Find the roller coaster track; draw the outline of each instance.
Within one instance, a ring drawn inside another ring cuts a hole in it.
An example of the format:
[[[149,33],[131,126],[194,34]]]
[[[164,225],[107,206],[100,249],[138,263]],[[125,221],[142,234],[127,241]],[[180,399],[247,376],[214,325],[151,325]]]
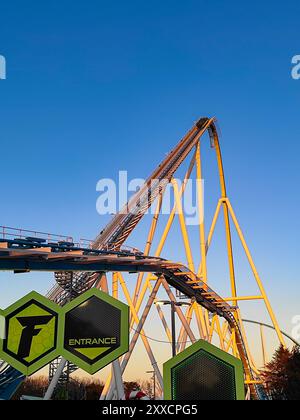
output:
[[[0,252],[0,270],[13,270],[17,272],[41,270],[54,271],[58,284],[48,293],[48,297],[63,306],[70,298],[70,293],[68,277],[70,272],[74,273],[72,283],[73,297],[82,293],[95,285],[94,277],[95,273],[113,271],[138,272],[142,273],[147,272],[163,275],[168,283],[187,296],[195,300],[210,312],[226,319],[231,329],[235,331],[236,337],[236,343],[248,378],[253,378],[251,367],[240,326],[235,315],[235,309],[226,302],[211,289],[194,273],[182,265],[164,260],[122,250],[122,246],[156,199],[160,196],[173,178],[174,174],[192,150],[196,147],[204,133],[207,131],[217,155],[222,199],[227,198],[221,153],[215,119],[201,118],[156,169],[141,188],[96,238],[89,249],[80,248],[67,243],[51,243],[35,242],[30,238],[14,240],[2,240]],[[224,207],[228,248],[232,248],[230,232],[228,209]],[[253,397],[258,396],[254,385],[250,385]]]
[[[0,263],[0,270],[8,270],[17,272],[34,271],[56,271],[67,275],[71,272],[111,272],[115,271],[132,273],[137,272],[146,272],[153,273],[159,277],[163,275],[169,285],[195,301],[210,312],[224,318],[235,332],[238,349],[247,375],[254,379],[239,324],[234,316],[234,309],[194,273],[182,264],[172,262],[159,258],[145,256],[139,253],[136,254],[124,251],[98,251],[69,246],[61,246],[57,244],[40,243],[24,239],[26,240],[1,240]],[[257,395],[253,386],[253,396]]]
[[[210,136],[215,142],[218,138],[217,131],[214,121],[214,119],[202,118],[196,124],[179,143],[175,148],[157,168],[147,180],[143,186],[129,201],[119,213],[115,215],[111,221],[101,233],[97,237],[93,243],[93,248],[100,250],[118,250],[124,243],[143,217],[152,204],[162,192],[173,177],[175,173],[197,143],[204,133],[208,130]],[[86,290],[89,274],[76,274],[73,283],[79,294]],[[62,303],[68,301],[68,292],[58,287],[52,290],[48,297],[54,301]]]

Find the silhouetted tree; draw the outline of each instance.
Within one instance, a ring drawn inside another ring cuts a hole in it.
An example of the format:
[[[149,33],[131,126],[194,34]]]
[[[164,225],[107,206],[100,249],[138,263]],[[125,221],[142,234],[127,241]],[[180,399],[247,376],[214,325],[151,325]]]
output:
[[[104,387],[102,382],[98,380],[86,378],[71,378],[68,386],[58,386],[56,389],[52,399],[59,400],[98,400]],[[19,400],[22,395],[38,397],[43,397],[48,387],[48,379],[44,377],[32,377],[26,379],[19,388],[13,399]]]
[[[287,399],[290,400],[300,400],[300,347],[295,347],[292,352],[290,358],[288,362],[287,371],[288,382],[287,395]]]
[[[13,400],[19,400],[22,395],[38,397],[42,398],[44,395],[47,389],[48,385],[48,379],[44,377],[29,377],[23,382],[16,392],[16,393],[13,398]]]
[[[140,389],[140,383],[139,383],[135,381],[133,382],[125,382],[124,385],[124,389],[125,393],[129,393],[135,390]]]
[[[295,347],[292,351],[290,351],[282,346],[276,351],[272,360],[265,368],[262,374],[266,384],[267,390],[272,399],[277,400],[300,400],[300,351],[299,347]]]
[[[65,386],[58,386],[56,389],[52,399],[59,400],[98,400],[104,388],[104,384],[100,380],[96,380],[93,378],[84,378],[72,377],[67,387]],[[15,400],[19,400],[21,396],[26,395],[26,396],[43,397],[48,387],[48,379],[44,377],[32,377],[25,380],[20,387],[14,397]],[[143,383],[140,381],[136,381],[132,382],[125,382],[124,385],[125,394],[135,390],[140,389],[146,393],[149,392],[149,397],[151,396],[151,392],[149,390],[149,385],[147,382]]]

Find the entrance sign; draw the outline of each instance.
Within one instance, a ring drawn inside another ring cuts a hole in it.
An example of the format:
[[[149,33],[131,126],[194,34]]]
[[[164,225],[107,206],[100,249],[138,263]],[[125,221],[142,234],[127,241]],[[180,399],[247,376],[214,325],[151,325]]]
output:
[[[88,373],[93,374],[121,356],[129,350],[129,307],[105,293],[95,289],[91,289],[62,308],[36,292],[32,292],[5,310],[0,312],[0,358],[25,375],[29,376],[45,366],[57,357],[62,356]]]
[[[203,340],[196,343],[181,353],[164,364],[164,396],[166,400],[245,400],[244,374],[242,362],[238,359]]]
[[[60,355],[57,349],[57,341],[59,325],[59,317],[61,310],[59,306],[34,291],[15,303],[3,312],[5,319],[5,337],[2,338],[0,349],[0,359],[2,359],[27,376],[31,375],[46,365]]]
[[[87,372],[93,374],[112,362],[128,351],[129,347],[129,307],[105,293],[95,289],[91,289],[68,304],[63,308],[62,319],[63,332],[60,338],[60,354],[65,358]]]

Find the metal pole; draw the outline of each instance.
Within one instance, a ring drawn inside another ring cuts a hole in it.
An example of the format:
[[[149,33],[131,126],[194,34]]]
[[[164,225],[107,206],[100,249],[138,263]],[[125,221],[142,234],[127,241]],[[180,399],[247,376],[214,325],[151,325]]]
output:
[[[150,296],[148,301],[135,332],[130,344],[129,351],[124,357],[121,364],[121,371],[123,375],[133,351],[143,329],[143,327],[149,313],[155,298],[159,288],[162,282],[162,278],[159,278],[156,283]],[[155,358],[151,348],[145,336],[141,335],[141,337],[145,345],[152,366],[156,373],[160,387],[163,389],[163,380],[162,375],[159,369]],[[114,385],[113,381],[111,381],[109,389],[105,397],[106,400],[111,400]]]
[[[125,395],[123,382],[122,378],[122,374],[120,365],[119,360],[115,360],[112,364],[114,376],[114,378],[116,386],[118,400],[125,400]]]
[[[175,302],[171,302],[171,316],[172,334],[172,356],[175,357],[176,355],[176,326],[175,321],[176,323],[175,316],[175,311],[176,313],[175,304],[176,306]]]
[[[52,380],[44,397],[44,400],[49,400],[51,399],[55,389],[66,365],[67,361],[66,359],[62,358],[59,366],[56,371],[54,376]]]
[[[184,327],[187,332],[188,336],[192,343],[194,343],[197,341],[195,336],[192,331],[190,326],[187,321],[185,316],[182,311],[180,307],[176,306],[175,307],[175,311],[176,311],[179,318]],[[169,298],[172,302],[176,303],[176,299],[169,286],[165,279],[162,279],[162,283],[167,293]]]

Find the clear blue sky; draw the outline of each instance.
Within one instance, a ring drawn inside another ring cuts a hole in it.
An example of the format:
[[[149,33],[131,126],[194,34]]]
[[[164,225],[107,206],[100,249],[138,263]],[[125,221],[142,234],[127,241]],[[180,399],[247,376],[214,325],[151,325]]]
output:
[[[175,1],[76,1],[44,2],[12,0],[1,5],[0,52],[7,60],[7,81],[0,80],[1,192],[0,224],[68,234],[93,238],[107,221],[96,213],[96,181],[105,177],[115,178],[119,169],[127,169],[131,177],[146,177],[198,117],[216,115],[222,130],[222,143],[229,193],[281,322],[286,329],[291,329],[290,318],[300,312],[299,301],[299,181],[300,126],[299,121],[300,82],[291,79],[291,58],[300,53],[299,34],[300,1],[288,0],[282,5],[277,2],[204,1],[197,0]],[[4,306],[31,289],[46,290],[50,283],[49,275],[13,276],[3,272],[0,276],[1,287],[0,306]]]

